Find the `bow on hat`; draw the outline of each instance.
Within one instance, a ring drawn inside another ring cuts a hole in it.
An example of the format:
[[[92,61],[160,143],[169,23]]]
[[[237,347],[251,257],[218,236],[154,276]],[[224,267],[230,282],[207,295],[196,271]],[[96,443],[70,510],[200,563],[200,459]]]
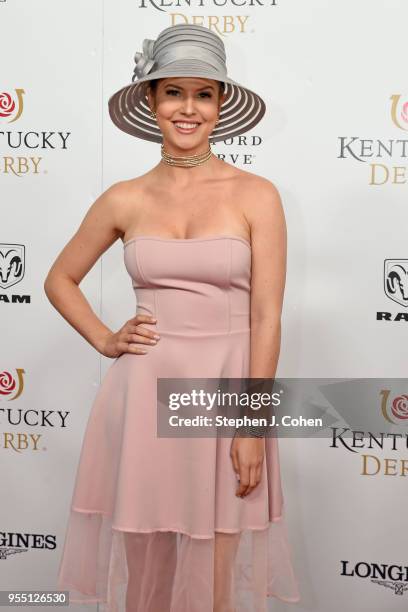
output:
[[[132,79],[132,83],[136,78],[141,78],[150,72],[154,65],[153,48],[155,40],[151,39],[144,39],[143,44],[143,52],[136,52],[134,58],[136,65],[134,69],[134,73]]]

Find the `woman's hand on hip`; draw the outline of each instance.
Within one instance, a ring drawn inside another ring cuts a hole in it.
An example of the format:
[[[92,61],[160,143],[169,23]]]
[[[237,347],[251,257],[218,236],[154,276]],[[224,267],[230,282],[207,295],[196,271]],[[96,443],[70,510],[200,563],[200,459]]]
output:
[[[141,323],[155,324],[158,320],[148,315],[143,315],[139,314],[126,322],[117,332],[111,333],[104,339],[100,351],[104,356],[114,358],[119,357],[122,353],[145,354],[148,352],[144,345],[155,345],[160,338],[159,334],[155,331],[142,327]]]
[[[239,484],[236,491],[236,495],[240,497],[246,497],[258,485],[261,480],[262,472],[262,468],[265,452],[265,439],[257,437],[239,437],[235,436],[232,440],[230,454],[232,461],[234,470],[239,478]]]

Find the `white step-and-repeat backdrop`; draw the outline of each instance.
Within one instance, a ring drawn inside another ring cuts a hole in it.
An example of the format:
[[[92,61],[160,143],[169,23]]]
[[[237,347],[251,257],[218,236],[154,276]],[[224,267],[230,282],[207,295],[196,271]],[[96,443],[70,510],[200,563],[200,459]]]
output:
[[[251,133],[214,145],[214,151],[226,161],[272,180],[281,192],[288,225],[288,268],[278,377],[405,377],[408,372],[407,324],[408,318],[408,89],[406,55],[408,4],[403,0],[238,0],[0,0],[1,61],[0,66],[0,306],[1,314],[0,397],[0,589],[54,589],[81,442],[93,398],[110,362],[84,341],[48,303],[42,284],[53,260],[78,227],[90,204],[112,183],[142,174],[159,160],[160,146],[125,135],[110,122],[107,103],[110,94],[132,80],[134,52],[141,51],[143,38],[155,38],[162,29],[174,23],[198,23],[214,29],[225,41],[230,76],[260,93],[267,103],[267,115]],[[271,600],[269,609],[322,612],[405,611],[408,606],[407,506],[408,456],[406,436],[385,436],[382,448],[364,439],[357,444],[345,443],[334,435],[322,440],[280,440],[282,471],[289,530],[302,601],[295,606]],[[99,260],[80,286],[95,311],[110,328],[116,330],[136,312],[131,282],[124,268],[120,240]],[[375,409],[387,414],[379,399]]]

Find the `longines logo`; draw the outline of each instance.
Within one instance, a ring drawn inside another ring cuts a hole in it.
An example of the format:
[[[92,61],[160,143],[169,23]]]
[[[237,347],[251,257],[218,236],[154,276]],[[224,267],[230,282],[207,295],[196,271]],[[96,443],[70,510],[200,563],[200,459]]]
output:
[[[23,280],[25,269],[25,248],[23,244],[4,243],[0,243],[0,288],[4,289],[8,289]],[[13,292],[13,293],[4,294],[0,293],[0,303],[31,303],[31,299],[30,295],[22,294]]]
[[[341,571],[340,575],[344,576],[361,578],[362,579],[369,579],[373,583],[383,586],[392,590],[394,594],[402,596],[408,589],[408,566],[382,564],[365,562],[361,561],[353,565],[355,566],[350,568],[348,560],[341,560]]]
[[[0,131],[0,141],[2,148],[7,147],[14,153],[15,150],[30,149],[44,150],[49,149],[67,149],[67,142],[70,132],[38,131],[22,131],[7,129]],[[17,88],[12,92],[6,91],[0,92],[0,128],[14,123],[20,120],[23,115],[25,106],[24,101],[25,89]],[[30,174],[40,174],[43,161],[42,156],[29,156],[19,154],[18,156],[6,155],[0,158],[0,173],[9,174],[20,177]],[[41,172],[47,173],[46,169]]]
[[[352,430],[348,428],[331,427],[332,433],[332,441],[329,448],[344,449],[350,452],[359,454],[361,450],[368,449],[373,452],[361,453],[361,476],[374,476],[378,475],[408,477],[408,458],[404,459],[401,455],[408,450],[408,434],[402,432],[390,433],[380,432],[376,433]],[[408,393],[391,396],[391,391],[383,388],[380,393],[380,402],[377,409],[385,420],[389,423],[406,427],[408,423]],[[391,456],[386,457],[375,454],[375,449],[385,450],[389,453],[397,453],[396,458]]]
[[[250,15],[223,14],[207,15],[197,14],[193,15],[182,12],[170,12],[170,10],[176,8],[189,10],[192,9],[220,9],[233,11],[236,7],[245,7],[246,11],[250,12],[258,9],[274,7],[278,7],[278,0],[138,0],[137,8],[142,9],[147,9],[151,8],[168,14],[170,18],[170,25],[181,23],[195,25],[203,25],[221,36],[225,36],[234,33],[239,33],[244,34],[255,31],[250,28]]]
[[[404,133],[396,138],[388,138],[384,140],[373,138],[361,138],[357,136],[349,137],[343,136],[339,137],[340,151],[338,157],[342,159],[350,158],[363,163],[378,158],[378,163],[369,163],[369,184],[377,186],[388,183],[398,185],[407,185],[407,175],[408,167],[402,164],[400,160],[405,161],[407,156],[407,138]],[[408,100],[400,94],[394,94],[389,97],[389,102],[387,113],[394,126],[404,132],[408,132]],[[385,164],[383,160],[389,158],[390,162]],[[392,162],[396,157],[399,161]]]
[[[43,549],[54,550],[56,547],[56,537],[52,535],[22,533],[16,532],[0,532],[0,560],[5,560],[9,557],[17,553],[26,552],[30,549]]]
[[[408,259],[386,259],[384,262],[384,277],[383,279],[385,295],[391,300],[408,309]],[[386,321],[408,321],[408,312],[399,312],[395,314],[385,311],[377,311],[376,316],[377,320]]]
[[[13,402],[19,398],[23,393],[24,389],[24,378],[25,370],[21,368],[17,368],[14,375],[11,371],[0,371],[0,425],[6,425],[11,428],[44,428],[48,427],[53,428],[66,428],[66,420],[69,412],[50,410],[24,409],[12,406],[7,408],[7,402]],[[41,433],[29,433],[11,430],[11,431],[0,431],[0,448],[14,452],[47,450],[46,447],[39,448],[39,444],[43,437]]]

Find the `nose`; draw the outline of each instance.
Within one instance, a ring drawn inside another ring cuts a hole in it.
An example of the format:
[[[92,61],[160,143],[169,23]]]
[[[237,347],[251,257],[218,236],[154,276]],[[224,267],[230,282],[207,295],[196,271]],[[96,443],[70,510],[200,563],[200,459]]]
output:
[[[187,115],[191,115],[195,113],[194,98],[193,96],[188,95],[184,98],[182,106],[182,112]]]

